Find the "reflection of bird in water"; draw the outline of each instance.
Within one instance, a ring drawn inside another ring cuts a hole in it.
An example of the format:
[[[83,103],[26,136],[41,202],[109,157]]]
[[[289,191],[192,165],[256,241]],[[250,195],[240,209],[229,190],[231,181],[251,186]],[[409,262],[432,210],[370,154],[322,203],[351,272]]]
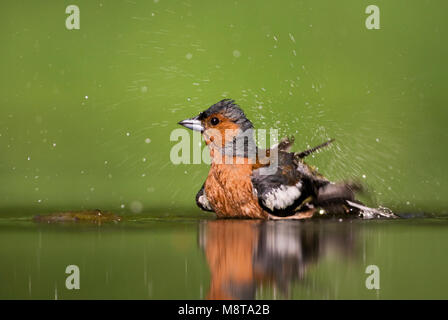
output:
[[[355,242],[349,225],[340,224],[337,229],[330,228],[328,224],[307,224],[306,229],[303,224],[289,221],[275,222],[270,222],[246,220],[218,220],[203,222],[200,227],[200,246],[204,250],[211,274],[211,281],[207,299],[254,299],[257,287],[262,284],[267,284],[277,288],[287,297],[291,284],[303,280],[309,267],[317,263],[329,250],[347,255],[353,255]]]

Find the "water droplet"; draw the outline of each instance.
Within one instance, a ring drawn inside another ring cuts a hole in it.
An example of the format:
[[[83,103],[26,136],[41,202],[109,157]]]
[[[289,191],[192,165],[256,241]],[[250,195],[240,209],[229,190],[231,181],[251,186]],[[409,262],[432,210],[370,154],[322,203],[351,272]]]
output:
[[[291,40],[291,41],[295,43],[295,39],[293,35],[290,33],[289,32],[289,36]]]
[[[133,213],[140,213],[143,209],[143,204],[139,201],[132,201],[130,205],[130,208]]]

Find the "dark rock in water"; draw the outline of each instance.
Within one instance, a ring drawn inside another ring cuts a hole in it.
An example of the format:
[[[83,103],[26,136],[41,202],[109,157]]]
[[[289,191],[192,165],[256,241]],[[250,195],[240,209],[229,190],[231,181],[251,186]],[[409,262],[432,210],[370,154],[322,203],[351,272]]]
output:
[[[121,217],[115,214],[108,212],[104,212],[98,209],[94,210],[80,211],[75,211],[61,212],[45,215],[38,215],[33,218],[34,222],[49,223],[74,222],[79,222],[94,223],[99,224],[107,222],[119,222],[123,219]]]

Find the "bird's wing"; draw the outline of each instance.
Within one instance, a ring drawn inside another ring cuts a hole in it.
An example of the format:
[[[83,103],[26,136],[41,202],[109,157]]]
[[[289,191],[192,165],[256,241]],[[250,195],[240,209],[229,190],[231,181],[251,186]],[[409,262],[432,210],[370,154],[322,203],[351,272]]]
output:
[[[280,151],[289,152],[295,140],[294,136],[289,136],[291,137],[283,137],[278,144],[275,145],[271,147],[271,149],[275,149],[276,148]]]
[[[299,171],[293,153],[279,152],[278,163],[277,167],[274,172],[266,173],[266,167],[255,169],[252,173],[252,183],[260,204],[265,210],[274,215],[281,216],[286,216],[291,215],[313,196],[315,195],[314,186],[310,179],[306,176],[311,174],[303,168]]]
[[[354,201],[356,192],[362,189],[358,184],[348,182],[332,183],[318,172],[314,167],[307,164],[303,161],[303,158],[314,152],[331,144],[334,140],[332,139],[320,145],[302,152],[292,153],[283,150],[289,150],[294,138],[289,139],[285,137],[277,147],[278,149],[277,167],[274,173],[266,174],[266,166],[256,167],[252,174],[252,183],[260,204],[265,210],[274,215],[282,217],[292,215],[296,212],[301,211],[305,211],[311,208],[319,207],[336,212],[347,212],[347,206],[352,207],[347,201]],[[275,159],[275,153],[269,152],[269,160]]]
[[[201,210],[213,212],[213,210],[208,200],[205,192],[204,187],[205,184],[204,183],[196,196],[196,203]]]
[[[336,139],[331,139],[319,145],[301,152],[299,152],[295,153],[295,158],[300,159],[304,158],[313,153],[320,150],[321,149],[330,145]]]

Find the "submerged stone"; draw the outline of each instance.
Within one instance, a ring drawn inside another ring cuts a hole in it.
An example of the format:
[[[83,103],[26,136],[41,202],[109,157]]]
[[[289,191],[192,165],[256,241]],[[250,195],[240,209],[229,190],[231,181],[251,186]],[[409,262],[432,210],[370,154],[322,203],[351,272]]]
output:
[[[78,211],[73,211],[61,212],[44,215],[37,215],[32,219],[36,222],[50,223],[71,222],[79,222],[96,223],[98,224],[108,222],[119,222],[123,219],[121,217],[115,214],[109,212],[105,212],[98,209],[94,210]]]

